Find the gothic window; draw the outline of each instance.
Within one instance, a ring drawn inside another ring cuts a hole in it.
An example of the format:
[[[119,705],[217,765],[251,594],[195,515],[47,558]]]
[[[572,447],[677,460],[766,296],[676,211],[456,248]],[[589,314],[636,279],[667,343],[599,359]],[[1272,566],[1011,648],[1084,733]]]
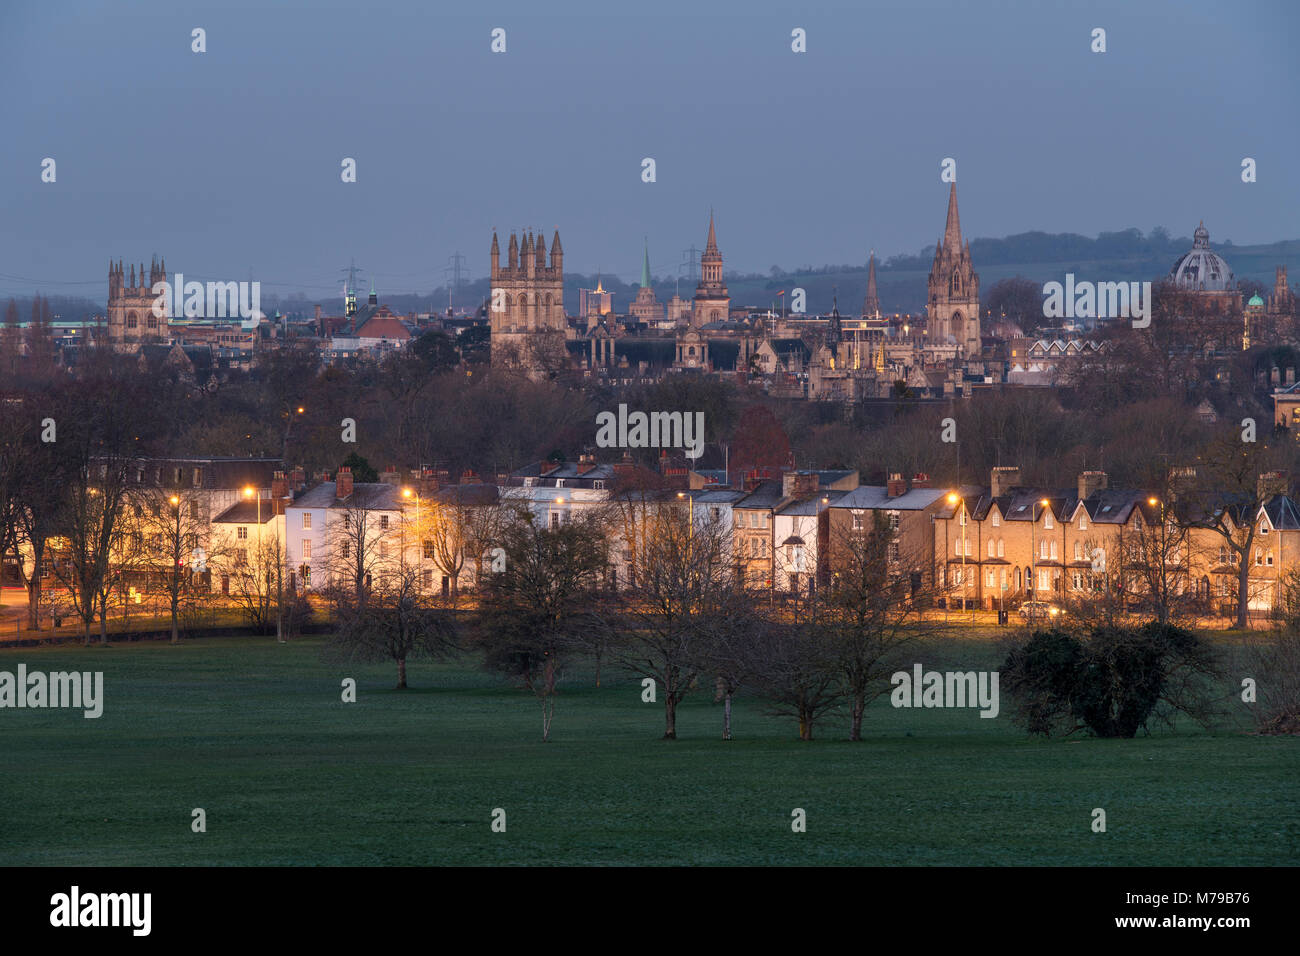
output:
[[[151,314],[148,318],[147,323],[147,327],[151,330],[156,330],[158,326],[158,322],[156,316]]]
[[[126,323],[126,329],[136,329],[138,326],[138,319],[135,312],[131,312],[127,314]]]

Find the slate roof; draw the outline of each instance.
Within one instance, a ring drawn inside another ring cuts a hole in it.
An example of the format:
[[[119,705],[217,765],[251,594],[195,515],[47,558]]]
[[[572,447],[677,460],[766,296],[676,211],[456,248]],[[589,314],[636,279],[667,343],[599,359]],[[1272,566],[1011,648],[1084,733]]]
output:
[[[945,492],[936,488],[912,489],[899,496],[891,498],[887,495],[887,486],[868,486],[864,485],[844,494],[838,501],[833,501],[830,507],[860,510],[900,510],[917,511],[925,509],[944,496]]]
[[[290,507],[297,509],[319,509],[324,508],[402,511],[405,503],[397,486],[384,483],[369,483],[355,482],[352,494],[345,500],[336,498],[336,482],[326,480],[298,497]]]
[[[265,524],[273,520],[275,516],[274,503],[268,499],[262,499],[259,510],[258,501],[242,500],[232,505],[212,519],[212,523],[233,524],[259,524]]]

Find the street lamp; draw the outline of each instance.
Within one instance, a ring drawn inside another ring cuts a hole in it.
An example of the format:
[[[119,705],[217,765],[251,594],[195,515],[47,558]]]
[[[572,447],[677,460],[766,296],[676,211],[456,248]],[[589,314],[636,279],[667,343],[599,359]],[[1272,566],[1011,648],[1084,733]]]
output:
[[[1035,532],[1037,517],[1037,510],[1040,505],[1045,508],[1049,506],[1049,501],[1046,497],[1034,503],[1031,513],[1031,566],[1029,586],[1030,599],[1034,601],[1036,588],[1034,581],[1036,570],[1037,553],[1035,541]]]
[[[964,502],[958,512],[962,535],[961,555],[962,559],[962,570],[961,575],[963,612],[967,611],[967,597],[966,564],[965,560],[967,549]],[[958,494],[950,493],[947,497],[950,504],[956,505],[961,500]]]

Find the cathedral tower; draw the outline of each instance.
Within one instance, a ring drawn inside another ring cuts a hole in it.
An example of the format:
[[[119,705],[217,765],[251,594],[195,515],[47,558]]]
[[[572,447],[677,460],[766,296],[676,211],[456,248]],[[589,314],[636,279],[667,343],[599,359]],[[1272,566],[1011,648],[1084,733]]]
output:
[[[108,333],[110,342],[136,342],[152,338],[164,338],[168,332],[169,303],[164,299],[161,316],[156,315],[153,307],[158,295],[152,291],[155,283],[167,281],[165,262],[153,259],[147,276],[142,262],[139,267],[138,279],[134,264],[127,272],[120,259],[116,266],[110,261],[107,319]]]
[[[964,246],[961,235],[955,186],[954,182],[950,187],[946,227],[937,247],[928,282],[927,326],[931,345],[957,344],[968,359],[981,355],[981,339],[979,309],[979,278],[972,266],[968,241]]]
[[[563,367],[567,357],[565,346],[567,323],[563,305],[563,254],[557,229],[551,244],[549,266],[544,235],[524,232],[520,243],[512,231],[509,244],[507,266],[501,267],[498,239],[494,230],[491,248],[491,281],[489,307],[491,334],[491,362],[494,367],[520,368],[536,379]]]

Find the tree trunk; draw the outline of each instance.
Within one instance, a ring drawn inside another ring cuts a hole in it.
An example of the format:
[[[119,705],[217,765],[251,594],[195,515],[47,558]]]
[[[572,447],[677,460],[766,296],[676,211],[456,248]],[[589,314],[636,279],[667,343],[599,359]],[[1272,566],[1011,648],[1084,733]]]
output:
[[[665,716],[666,724],[663,739],[675,740],[677,736],[675,727],[676,709],[677,703],[676,694],[672,693],[668,693],[665,697]]]
[[[397,689],[407,689],[406,668],[406,660],[404,656],[397,659],[398,671],[398,678]]]
[[[861,729],[863,716],[865,708],[865,693],[858,692],[853,695],[853,699],[851,709],[851,726],[850,741],[861,741]]]
[[[1249,547],[1241,554],[1241,570],[1239,571],[1238,602],[1236,625],[1239,629],[1246,629],[1248,625],[1249,593],[1249,575],[1250,571],[1249,554]]]
[[[171,639],[171,644],[179,644],[178,617],[178,599],[176,593],[173,592],[171,603],[171,628],[172,632]]]
[[[811,713],[804,704],[800,704],[798,710],[800,734],[800,739],[806,741],[811,741],[813,738],[813,722]]]
[[[28,584],[28,616],[29,626],[34,629],[39,628],[40,614],[41,584],[39,571],[35,571],[32,578]]]
[[[724,725],[723,740],[728,740],[732,739],[731,728],[731,711],[732,695],[729,690],[724,697]]]

